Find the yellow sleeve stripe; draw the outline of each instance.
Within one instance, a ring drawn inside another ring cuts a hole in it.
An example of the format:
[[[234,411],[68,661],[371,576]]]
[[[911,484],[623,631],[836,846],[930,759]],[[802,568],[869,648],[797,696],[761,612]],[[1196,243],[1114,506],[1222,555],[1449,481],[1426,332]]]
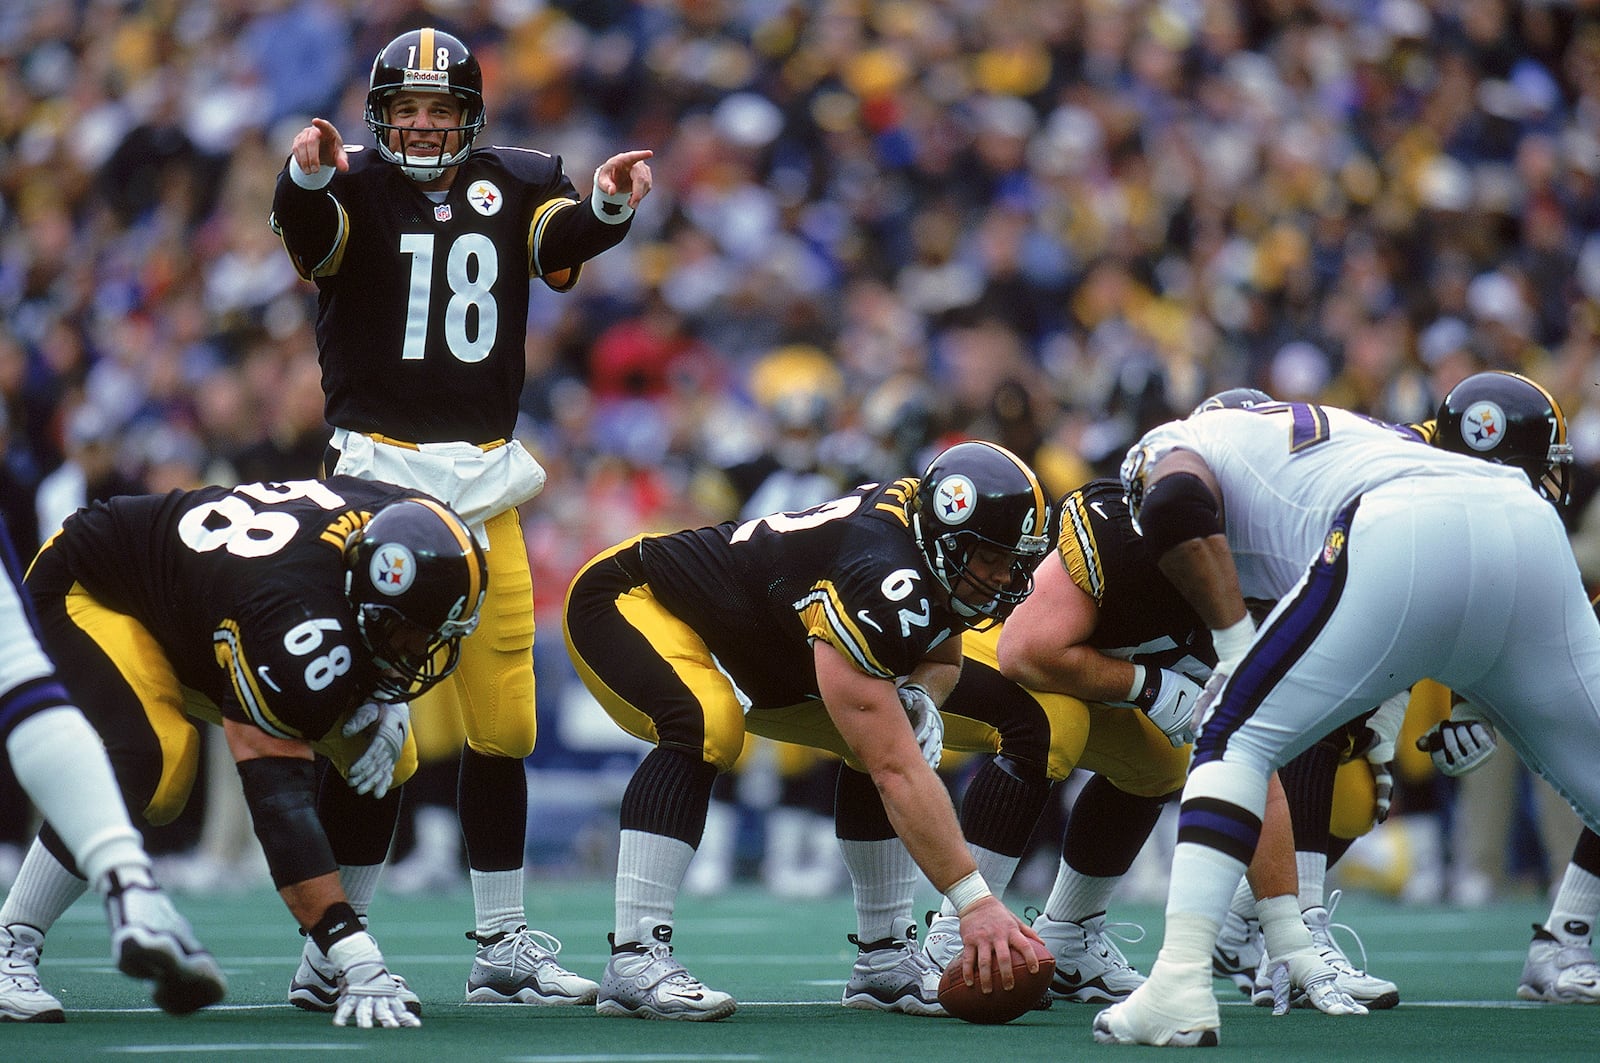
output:
[[[822,639],[853,660],[863,672],[877,677],[893,679],[895,674],[876,659],[860,629],[852,620],[830,581],[821,581],[803,598],[794,604],[809,636]]]
[[[304,736],[277,718],[267,704],[266,698],[257,683],[255,674],[244,657],[237,623],[229,619],[223,621],[213,635],[214,647],[218,664],[228,672],[230,683],[237,699],[252,722],[274,737],[289,739],[298,739]]]
[[[307,267],[301,256],[295,254],[284,240],[285,250],[297,273],[303,280],[311,281],[318,277],[332,276],[338,273],[348,243],[349,229],[349,216],[337,199],[333,199],[338,213],[338,226],[335,240],[327,255],[314,265]],[[282,230],[274,215],[268,220],[272,230],[283,240]]]
[[[577,206],[577,201],[559,197],[544,202],[535,210],[529,230],[529,258],[531,276],[544,276],[545,270],[539,258],[544,232],[550,221],[561,211]]]
[[[1064,502],[1062,528],[1057,548],[1062,561],[1074,582],[1099,603],[1103,602],[1104,589],[1104,575],[1095,538],[1081,491],[1075,492]]]

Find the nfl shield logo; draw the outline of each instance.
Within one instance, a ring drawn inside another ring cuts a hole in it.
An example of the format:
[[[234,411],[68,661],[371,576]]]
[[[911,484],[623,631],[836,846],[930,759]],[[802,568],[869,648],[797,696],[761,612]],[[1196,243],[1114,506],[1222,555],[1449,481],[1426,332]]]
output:
[[[435,220],[439,222],[447,222],[451,219],[452,215],[451,207],[447,204],[441,204],[435,206],[434,212]]]

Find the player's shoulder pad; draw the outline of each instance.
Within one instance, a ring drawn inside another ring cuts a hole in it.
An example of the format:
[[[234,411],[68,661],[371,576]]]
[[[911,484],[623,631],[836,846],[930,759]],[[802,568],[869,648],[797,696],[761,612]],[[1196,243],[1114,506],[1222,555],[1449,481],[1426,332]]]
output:
[[[560,157],[539,150],[506,145],[491,145],[486,147],[474,149],[469,160],[470,165],[482,166],[491,171],[500,171],[517,180],[533,185],[556,185],[563,175]]]

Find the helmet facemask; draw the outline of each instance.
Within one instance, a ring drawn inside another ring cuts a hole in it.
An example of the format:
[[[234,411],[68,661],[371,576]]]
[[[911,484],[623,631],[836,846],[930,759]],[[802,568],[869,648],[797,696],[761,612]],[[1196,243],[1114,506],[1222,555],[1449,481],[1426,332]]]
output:
[[[388,120],[390,100],[404,90],[398,89],[386,93],[376,102],[369,102],[366,121],[375,135],[377,150],[382,158],[399,166],[406,176],[422,184],[435,180],[451,168],[464,162],[470,154],[472,143],[484,125],[482,99],[463,90],[453,90],[448,93],[464,107],[462,121],[458,125],[421,127],[397,124]],[[405,145],[422,136],[443,138],[440,154],[411,154]],[[455,152],[445,155],[444,151],[452,134],[458,135],[460,147]],[[399,152],[391,146],[391,139],[399,145]]]
[[[1042,535],[1024,537],[1024,542],[1016,545],[998,542],[969,530],[944,533],[933,537],[928,553],[934,576],[947,593],[950,608],[970,629],[983,630],[1004,620],[1033,590],[1033,570],[1048,550],[1048,539]],[[1009,581],[1003,586],[980,577],[973,569],[972,560],[975,552],[985,546],[1009,556]],[[987,596],[985,604],[974,605],[958,594],[964,586]],[[920,517],[913,517],[919,543],[923,535]]]
[[[378,701],[405,701],[424,693],[454,672],[460,660],[460,641],[477,627],[478,615],[474,614],[467,623],[448,621],[438,630],[430,630],[409,620],[396,607],[375,603],[365,603],[356,610],[357,628],[379,672],[372,699]]]

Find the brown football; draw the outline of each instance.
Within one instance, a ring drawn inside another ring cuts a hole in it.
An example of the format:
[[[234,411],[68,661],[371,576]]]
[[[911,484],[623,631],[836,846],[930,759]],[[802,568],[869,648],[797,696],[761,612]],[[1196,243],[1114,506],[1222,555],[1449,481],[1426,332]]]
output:
[[[1013,952],[1013,987],[1010,991],[1004,990],[997,972],[991,993],[984,994],[976,982],[969,988],[963,979],[959,954],[941,977],[938,996],[941,1004],[950,1015],[972,1023],[985,1024],[999,1024],[1012,1021],[1040,1004],[1049,988],[1055,969],[1054,960],[1048,948],[1040,943],[1030,940],[1030,945],[1039,959],[1038,973],[1029,973],[1025,955]]]

